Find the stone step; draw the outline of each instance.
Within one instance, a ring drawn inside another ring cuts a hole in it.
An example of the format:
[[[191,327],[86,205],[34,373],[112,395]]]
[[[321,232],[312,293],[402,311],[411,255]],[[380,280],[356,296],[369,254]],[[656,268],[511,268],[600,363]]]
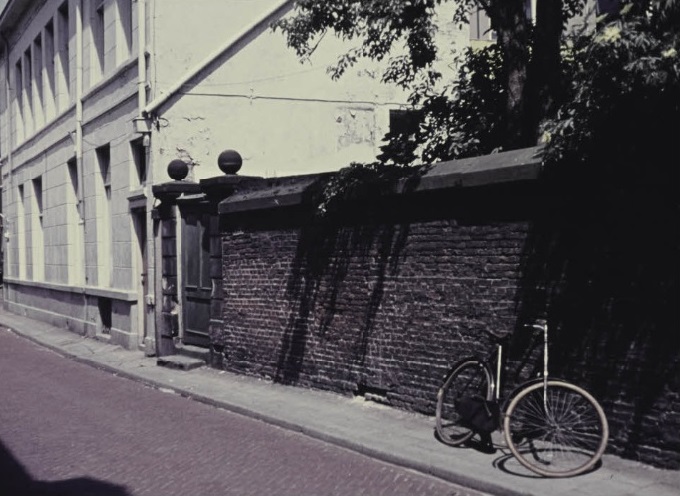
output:
[[[157,358],[157,365],[169,368],[187,371],[192,369],[199,368],[206,365],[206,361],[201,359],[194,358],[181,355],[171,355]]]
[[[199,359],[204,361],[205,363],[209,363],[210,355],[210,349],[191,345],[182,345],[176,348],[179,355],[191,358]]]

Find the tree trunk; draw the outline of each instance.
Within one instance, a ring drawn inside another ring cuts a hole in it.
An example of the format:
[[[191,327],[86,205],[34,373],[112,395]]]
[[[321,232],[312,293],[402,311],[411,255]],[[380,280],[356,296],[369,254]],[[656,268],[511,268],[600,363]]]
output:
[[[532,133],[526,129],[528,107],[525,96],[529,59],[529,19],[525,11],[525,0],[494,0],[489,2],[487,13],[490,18],[503,54],[504,71],[506,79],[506,113],[505,117],[506,135],[504,142],[504,148],[509,149],[532,145],[531,140]]]
[[[532,54],[525,91],[525,98],[530,108],[527,114],[526,130],[533,133],[533,137],[537,139],[538,127],[542,120],[553,115],[562,98],[561,69],[560,41],[563,27],[562,0],[537,1],[536,19],[533,36]]]

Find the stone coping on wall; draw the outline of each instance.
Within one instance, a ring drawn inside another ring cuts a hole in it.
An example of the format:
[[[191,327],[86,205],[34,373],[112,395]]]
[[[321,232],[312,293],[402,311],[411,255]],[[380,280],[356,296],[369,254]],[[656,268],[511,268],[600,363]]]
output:
[[[201,189],[199,183],[188,181],[181,180],[183,181],[174,181],[158,184],[152,186],[152,191],[155,197],[159,198],[163,198],[164,196],[175,197],[185,194],[192,194],[201,193]]]
[[[433,165],[419,178],[417,184],[407,189],[409,193],[432,191],[454,188],[476,187],[504,183],[531,181],[538,179],[542,166],[541,147],[533,147],[476,157],[442,162]],[[303,204],[325,179],[329,178],[334,173],[324,173],[262,180],[249,183],[249,188],[235,192],[220,203],[218,209],[219,214],[231,214],[240,212],[278,208]],[[395,193],[404,193],[406,189],[403,184],[396,186]]]
[[[195,195],[202,195],[201,187],[198,183],[191,181],[179,180],[153,185],[152,188],[152,194],[163,203],[161,205],[170,205],[175,204],[180,197],[185,197]],[[154,207],[155,216],[158,212],[158,207]]]
[[[177,180],[154,185],[152,187],[152,195],[162,201],[167,201],[179,203],[192,203],[200,200],[219,199],[229,196],[239,189],[246,190],[257,190],[261,189],[267,185],[267,180],[260,177],[252,176],[238,176],[230,173],[230,175],[220,176],[204,179],[198,182],[187,180]]]
[[[422,191],[445,189],[453,187],[474,187],[511,182],[533,180],[537,179],[540,173],[542,165],[541,147],[533,147],[505,152],[495,153],[483,156],[449,161],[437,163],[423,175],[415,190]]]
[[[241,189],[245,190],[253,188],[258,189],[265,180],[261,177],[257,176],[244,176],[233,174],[228,174],[200,180],[199,183],[201,190],[208,198],[217,198],[221,199],[226,197]]]
[[[238,191],[219,203],[218,212],[221,214],[286,207],[302,204],[310,196],[312,189],[332,174],[310,174],[312,175],[295,176],[273,179],[265,179],[250,189]]]

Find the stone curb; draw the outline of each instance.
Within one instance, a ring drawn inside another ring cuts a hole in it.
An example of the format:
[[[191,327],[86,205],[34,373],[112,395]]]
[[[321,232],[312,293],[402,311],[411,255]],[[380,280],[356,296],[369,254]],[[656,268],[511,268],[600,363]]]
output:
[[[151,379],[141,374],[136,374],[97,359],[87,358],[69,350],[64,346],[55,345],[37,336],[18,328],[5,321],[0,313],[0,323],[14,333],[36,344],[75,361],[157,389],[170,390],[184,397],[273,425],[288,430],[301,433],[305,435],[370,457],[385,462],[413,470],[478,491],[493,494],[501,494],[511,496],[525,496],[531,493],[512,491],[508,487],[499,485],[416,461],[410,458],[372,448],[365,444],[354,442],[342,437],[329,434],[320,430],[311,428],[251,409],[203,395],[169,382]],[[101,342],[113,350],[126,351],[120,347]],[[139,357],[139,361],[155,362],[155,358]],[[168,370],[168,374],[177,373],[187,373],[179,370]],[[59,332],[67,332],[60,329],[54,328]],[[82,337],[74,334],[74,339]]]
[[[83,337],[62,329],[18,315],[4,312],[0,309],[0,324],[18,335],[67,358],[163,391],[176,393],[184,397],[308,436],[389,463],[436,477],[475,490],[492,494],[525,495],[554,494],[564,496],[580,494],[610,494],[631,495],[641,493],[662,496],[676,494],[680,486],[680,471],[667,471],[612,457],[606,460],[604,469],[591,475],[569,479],[527,479],[505,469],[506,456],[489,463],[489,458],[472,452],[461,453],[444,450],[434,442],[430,452],[421,420],[397,415],[391,410],[384,414],[367,409],[364,431],[351,428],[356,410],[346,408],[347,398],[299,388],[283,391],[284,386],[267,383],[266,389],[261,389],[258,382],[249,383],[253,378],[232,375],[226,376],[224,389],[209,374],[214,370],[206,367],[187,372],[157,367],[156,360],[105,342]],[[329,413],[339,405],[341,412],[338,425],[330,424],[327,430],[306,413],[315,402],[321,406],[319,411]],[[291,411],[277,416],[278,402],[282,404],[289,401]],[[232,402],[221,393],[228,390],[234,396]],[[389,436],[405,435],[406,439],[391,441]],[[412,439],[416,444],[404,444],[404,451],[399,451],[399,442],[407,443]],[[251,385],[253,389],[253,407],[249,406]],[[193,390],[192,380],[202,391]]]

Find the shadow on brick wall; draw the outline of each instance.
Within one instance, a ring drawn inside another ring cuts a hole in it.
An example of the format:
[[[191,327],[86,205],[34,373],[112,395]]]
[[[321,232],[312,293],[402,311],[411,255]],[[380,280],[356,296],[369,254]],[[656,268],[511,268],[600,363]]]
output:
[[[611,447],[622,455],[675,468],[680,467],[680,344],[678,332],[679,235],[678,210],[674,202],[639,191],[635,195],[600,191],[577,198],[557,194],[564,200],[551,203],[536,220],[527,242],[523,260],[521,289],[518,297],[520,321],[547,312],[551,326],[551,373],[568,378],[591,390],[601,401],[609,417],[611,432]]]
[[[248,219],[248,236],[228,237],[227,252],[239,258],[248,250],[244,264],[234,263],[234,274],[254,279],[255,297],[242,289],[234,276],[232,301],[224,308],[237,308],[241,301],[253,306],[233,311],[225,321],[236,322],[225,336],[231,368],[272,376],[277,382],[376,396],[392,405],[432,414],[442,374],[456,361],[494,348],[486,331],[512,332],[508,384],[533,376],[542,363],[531,334],[520,330],[519,325],[547,314],[551,328],[551,374],[579,383],[601,400],[610,421],[612,451],[663,466],[680,468],[680,341],[678,337],[679,222],[676,201],[672,196],[647,194],[644,187],[622,193],[614,187],[554,187],[550,181],[444,191],[376,201],[374,205],[359,205],[339,218],[313,221],[308,208],[272,212]],[[252,336],[251,326],[261,326],[262,335]]]
[[[315,221],[302,227],[286,290],[286,296],[292,307],[283,335],[277,366],[276,380],[283,383],[296,383],[302,370],[309,335],[312,330],[321,338],[325,336],[336,317],[348,314],[350,309],[356,310],[353,330],[355,334],[353,347],[349,355],[357,370],[362,371],[368,352],[368,344],[374,328],[374,322],[383,298],[386,278],[397,274],[399,254],[404,246],[409,232],[408,224],[363,224],[345,225],[330,221]],[[356,280],[347,280],[350,266],[358,260],[365,265],[361,273],[366,282],[367,294],[356,294],[354,298],[347,299],[347,285],[356,285]],[[342,303],[338,298],[345,291]]]

